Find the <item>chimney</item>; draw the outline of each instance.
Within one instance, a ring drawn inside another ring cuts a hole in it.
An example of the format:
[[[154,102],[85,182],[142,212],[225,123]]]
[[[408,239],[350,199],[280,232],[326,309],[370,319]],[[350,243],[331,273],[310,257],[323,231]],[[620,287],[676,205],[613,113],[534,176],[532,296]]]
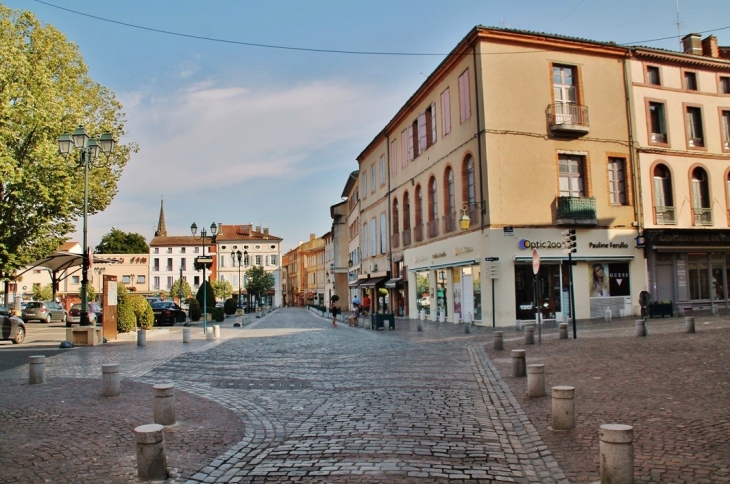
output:
[[[703,55],[702,48],[701,38],[700,34],[692,33],[682,38],[683,53],[687,54],[698,55]]]
[[[314,241],[316,237],[316,234],[314,233],[310,233],[310,241]]]
[[[255,228],[255,232],[256,232],[260,233],[261,231],[261,226],[256,226]]]
[[[267,237],[268,237],[269,233],[269,228],[263,228],[263,235]]]
[[[222,223],[218,223],[218,234],[221,234],[222,230],[223,223],[222,225]]]
[[[719,50],[718,46],[717,39],[714,35],[711,35],[702,40],[702,54],[707,57],[719,58]]]

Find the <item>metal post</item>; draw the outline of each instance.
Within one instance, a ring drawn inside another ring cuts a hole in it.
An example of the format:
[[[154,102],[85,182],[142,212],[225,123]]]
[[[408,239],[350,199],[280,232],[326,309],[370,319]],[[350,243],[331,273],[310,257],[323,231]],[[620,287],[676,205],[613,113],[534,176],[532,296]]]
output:
[[[204,318],[203,324],[204,334],[207,334],[207,292],[206,277],[205,273],[206,271],[206,266],[203,262],[203,284],[206,285],[204,289],[203,320]],[[206,233],[205,229],[201,229],[201,235],[203,243],[203,257],[205,257],[205,243]]]
[[[541,290],[539,278],[539,272],[536,276],[536,289],[538,304],[537,320],[538,332],[538,344],[542,345],[541,344],[541,325],[542,317],[541,313],[542,307],[541,294]]]
[[[84,200],[83,223],[83,248],[82,269],[81,294],[81,303],[80,326],[91,326],[88,310],[88,271],[89,265],[87,221],[88,217],[88,187],[89,155],[86,153],[87,149],[85,148],[81,150],[80,158],[84,166]]]
[[[569,296],[571,308],[571,316],[572,320],[573,332],[574,339],[577,339],[577,331],[575,309],[574,284],[573,286],[573,271],[572,252],[568,254],[569,268]]]

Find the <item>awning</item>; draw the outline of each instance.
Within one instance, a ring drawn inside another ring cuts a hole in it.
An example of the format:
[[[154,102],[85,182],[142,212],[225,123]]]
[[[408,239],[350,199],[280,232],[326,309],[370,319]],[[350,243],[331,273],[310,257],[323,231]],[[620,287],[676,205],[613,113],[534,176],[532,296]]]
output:
[[[393,278],[387,281],[384,286],[387,288],[396,288],[397,286],[402,284],[402,278],[398,277],[397,278]]]
[[[375,278],[365,279],[360,285],[360,286],[365,287],[374,287],[381,282],[387,279],[387,277],[379,277]]]
[[[427,270],[432,269],[438,269],[450,267],[459,267],[475,265],[479,265],[479,260],[469,259],[471,260],[452,262],[427,266],[417,267],[408,267],[408,272],[414,272]]]
[[[368,279],[358,279],[349,283],[349,287],[352,288],[358,287],[361,283],[366,281]]]

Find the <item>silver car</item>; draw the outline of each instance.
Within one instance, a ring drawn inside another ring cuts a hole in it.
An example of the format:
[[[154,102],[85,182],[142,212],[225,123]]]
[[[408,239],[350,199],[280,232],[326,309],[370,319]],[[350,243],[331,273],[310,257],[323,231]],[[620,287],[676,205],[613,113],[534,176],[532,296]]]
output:
[[[67,312],[61,305],[53,301],[30,301],[21,313],[21,317],[24,322],[27,322],[35,320],[49,324],[53,321],[59,321],[62,323],[66,323],[67,317]]]

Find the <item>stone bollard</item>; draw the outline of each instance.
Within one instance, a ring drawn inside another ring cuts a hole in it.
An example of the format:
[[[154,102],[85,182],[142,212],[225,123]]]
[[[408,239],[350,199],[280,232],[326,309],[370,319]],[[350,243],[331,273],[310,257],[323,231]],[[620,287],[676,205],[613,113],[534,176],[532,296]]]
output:
[[[636,336],[639,337],[643,337],[647,336],[647,332],[646,323],[643,319],[639,320],[635,321],[636,332]]]
[[[494,331],[493,334],[493,349],[496,350],[504,350],[503,333],[503,331]]]
[[[513,364],[513,377],[526,377],[526,354],[525,350],[517,350],[512,350],[511,352]]]
[[[453,316],[454,324],[461,324],[459,323],[463,321],[460,321],[460,314],[455,312]],[[464,320],[463,322],[466,323],[468,322]]]
[[[214,325],[213,328],[213,333],[214,339],[220,339],[220,325]]]
[[[633,427],[629,425],[617,424],[605,424],[600,426],[599,434],[600,438],[599,448],[600,454],[600,480],[601,484],[621,483],[622,484],[633,484],[634,480],[634,458],[633,435]]]
[[[467,322],[466,322],[464,326],[465,326],[465,334],[470,334],[471,332],[471,323]]]
[[[143,329],[139,329],[137,332],[137,346],[146,346],[147,340],[147,330]]]
[[[568,323],[560,323],[559,326],[559,338],[562,339],[568,339]]]
[[[187,327],[185,328],[183,328],[183,343],[190,343],[191,339],[191,328]]]
[[[120,395],[120,385],[119,364],[102,364],[102,396],[107,397],[112,397]]]
[[[438,319],[439,323],[445,323],[446,319],[445,312],[443,311],[439,311],[439,315]]]
[[[167,425],[172,425],[176,423],[175,410],[175,401],[174,384],[159,384],[153,386],[154,394],[154,404],[153,408],[154,414],[154,421],[156,424]]]
[[[165,448],[163,426],[158,424],[147,424],[134,428],[136,447],[138,477],[142,480],[162,480],[167,479],[168,475]]]
[[[687,333],[695,333],[695,318],[693,317],[685,317],[685,328]]]
[[[606,323],[611,323],[612,321],[612,312],[610,308],[606,308],[605,310],[604,319]]]
[[[545,388],[545,369],[544,364],[532,364],[527,366],[527,377],[528,397],[541,397],[546,395]]]
[[[527,345],[534,345],[534,326],[532,325],[526,325],[524,328],[524,344]]]
[[[214,339],[213,328],[206,328],[206,340],[212,340]]]
[[[46,382],[45,373],[45,355],[41,355],[37,356],[29,356],[29,385],[38,384],[42,384]]]
[[[570,386],[556,386],[552,388],[552,426],[553,430],[570,430],[575,428],[575,407],[574,402],[575,388]]]

